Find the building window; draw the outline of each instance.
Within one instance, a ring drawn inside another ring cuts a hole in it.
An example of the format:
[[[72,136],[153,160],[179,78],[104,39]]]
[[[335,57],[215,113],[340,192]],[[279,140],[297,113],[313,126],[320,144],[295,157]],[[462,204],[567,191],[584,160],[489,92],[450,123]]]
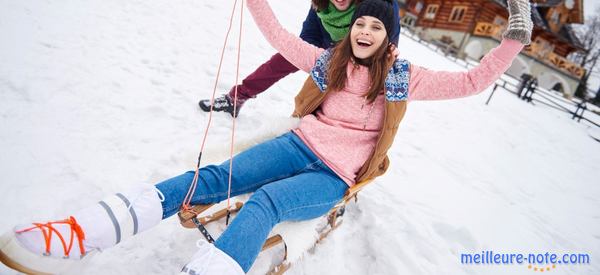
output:
[[[505,32],[507,27],[507,21],[504,17],[498,16],[496,16],[493,22],[494,25],[498,26],[496,33],[497,35],[501,34]]]
[[[414,15],[410,14],[406,14],[406,15],[402,17],[401,21],[401,25],[411,28],[415,26],[416,20],[417,19]]]
[[[496,25],[501,26],[503,27],[507,25],[507,21],[504,17],[498,16],[496,16],[493,22]]]
[[[548,41],[538,36],[538,37],[535,38],[533,42],[530,46],[532,53],[536,56],[540,58],[546,58],[554,49],[554,45],[552,44]]]
[[[439,7],[439,5],[435,4],[431,4],[427,6],[426,12],[424,16],[425,19],[429,19],[433,20],[435,17]]]
[[[424,5],[422,1],[418,1],[415,6],[415,10],[417,14],[420,13]]]
[[[551,16],[551,20],[554,25],[558,25],[560,20],[560,14],[558,10],[553,10],[553,12]]]
[[[464,18],[466,13],[467,7],[463,6],[456,6],[454,7],[453,7],[449,20],[449,22],[462,22]]]

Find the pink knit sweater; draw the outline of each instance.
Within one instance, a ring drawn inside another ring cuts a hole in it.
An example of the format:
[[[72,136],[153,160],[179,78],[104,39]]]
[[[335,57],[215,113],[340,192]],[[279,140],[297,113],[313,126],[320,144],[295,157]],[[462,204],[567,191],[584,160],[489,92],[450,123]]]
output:
[[[373,152],[383,122],[385,98],[382,92],[372,104],[367,103],[363,96],[370,86],[367,67],[360,66],[356,69],[350,62],[347,67],[348,80],[343,90],[329,93],[320,107],[315,113],[302,118],[299,127],[293,131],[300,136],[310,149],[350,186],[354,185],[356,176],[362,166]],[[499,46],[493,49],[483,58],[478,66],[466,72],[433,71],[414,65],[410,66],[409,100],[434,100],[458,98],[476,94],[484,90],[503,74],[523,47],[517,40],[503,40]],[[318,58],[324,50],[307,43],[284,29],[276,19],[266,0],[248,0],[248,7],[262,33],[272,46],[276,49],[290,62],[303,71],[310,72]]]

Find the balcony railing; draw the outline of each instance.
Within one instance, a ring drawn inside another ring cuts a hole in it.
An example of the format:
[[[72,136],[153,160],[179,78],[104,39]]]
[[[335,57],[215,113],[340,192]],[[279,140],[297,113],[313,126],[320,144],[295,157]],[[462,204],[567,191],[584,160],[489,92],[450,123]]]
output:
[[[494,38],[501,39],[502,26],[501,26],[486,22],[478,22],[476,25],[475,29],[473,34],[475,35],[492,37]]]
[[[548,65],[556,68],[580,80],[585,74],[585,69],[563,57],[551,51],[547,52],[544,52],[540,50],[537,50],[533,47],[528,47],[523,50],[523,52],[531,57]]]
[[[552,66],[562,71],[579,79],[584,75],[585,71],[582,67],[551,51],[547,52],[535,47],[528,47],[522,52],[550,66]],[[486,22],[477,22],[473,35],[492,37],[500,41],[503,30],[502,26],[501,26]]]
[[[566,71],[580,79],[582,78],[585,73],[584,69],[578,65],[568,60],[567,59],[552,52],[548,56],[547,60],[555,66],[561,69],[562,70]]]

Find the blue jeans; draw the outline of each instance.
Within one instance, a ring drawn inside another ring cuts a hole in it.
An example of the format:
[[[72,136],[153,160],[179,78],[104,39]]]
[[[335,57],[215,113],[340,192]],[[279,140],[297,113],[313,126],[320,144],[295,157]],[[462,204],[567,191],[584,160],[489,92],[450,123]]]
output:
[[[312,219],[323,215],[342,199],[348,186],[309,149],[297,135],[291,132],[255,146],[233,157],[233,169],[231,191],[232,196],[254,192],[239,213],[215,243],[216,246],[237,261],[245,272],[249,270],[259,253],[269,233],[276,224],[283,221]],[[219,165],[210,165],[200,169],[197,189],[192,199],[192,204],[217,203],[227,198],[229,167],[229,160]],[[156,187],[166,196],[163,205],[163,218],[167,218],[178,211],[186,194],[194,176],[194,170],[160,183]]]

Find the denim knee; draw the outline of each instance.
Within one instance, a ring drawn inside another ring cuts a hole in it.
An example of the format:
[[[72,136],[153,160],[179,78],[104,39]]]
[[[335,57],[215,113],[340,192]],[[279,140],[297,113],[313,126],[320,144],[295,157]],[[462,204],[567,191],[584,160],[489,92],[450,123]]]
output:
[[[268,194],[263,188],[259,188],[250,198],[246,203],[244,207],[251,211],[253,215],[257,217],[261,221],[267,222],[268,221],[271,228],[275,226],[280,221],[280,217],[279,212],[276,207],[273,201]]]
[[[196,192],[192,201],[195,204],[217,203],[226,198],[227,194],[227,189],[226,189],[229,177],[228,165],[223,164],[217,165],[208,165],[200,169],[199,172],[198,187],[196,188]]]

